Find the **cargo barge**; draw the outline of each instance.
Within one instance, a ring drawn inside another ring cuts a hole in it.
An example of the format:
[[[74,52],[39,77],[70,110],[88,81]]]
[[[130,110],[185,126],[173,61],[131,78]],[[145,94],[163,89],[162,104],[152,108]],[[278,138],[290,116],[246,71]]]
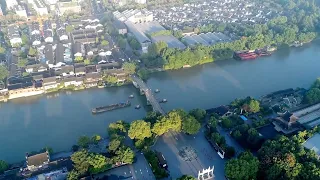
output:
[[[92,113],[94,114],[101,113],[114,110],[130,106],[131,104],[131,102],[130,101],[126,101],[126,102],[114,104],[109,105],[95,108],[92,109]]]

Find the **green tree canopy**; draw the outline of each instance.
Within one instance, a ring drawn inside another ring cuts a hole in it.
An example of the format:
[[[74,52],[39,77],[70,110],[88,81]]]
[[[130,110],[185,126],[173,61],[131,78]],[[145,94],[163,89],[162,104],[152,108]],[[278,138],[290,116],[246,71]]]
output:
[[[183,119],[182,124],[182,131],[188,134],[197,134],[199,131],[201,127],[201,125],[195,118],[195,117],[189,115],[188,117],[187,115],[187,117]]]
[[[117,42],[119,47],[123,50],[126,48],[126,40],[120,36],[118,38],[118,42]]]
[[[152,136],[151,129],[151,124],[150,122],[146,122],[142,120],[135,120],[137,121],[133,121],[130,125],[129,131],[128,132],[128,136],[132,139],[137,139],[144,140],[142,139],[150,137]]]
[[[73,32],[74,28],[72,25],[67,25],[66,28],[66,32],[69,33]]]
[[[101,136],[99,135],[94,135],[93,137],[92,135],[91,142],[93,142],[94,144],[98,144],[98,142],[102,140]]]
[[[37,49],[30,47],[29,50],[28,54],[31,56],[33,56],[37,55]]]
[[[4,47],[0,46],[0,54],[5,54],[6,50]]]
[[[243,180],[256,179],[257,177],[258,170],[259,166],[259,162],[258,158],[254,157],[250,152],[245,152],[241,154],[240,155],[238,158],[229,160],[226,164],[225,169],[226,177],[231,180]]]
[[[320,101],[320,89],[318,88],[311,88],[311,89],[307,91],[307,94],[306,92],[304,99],[305,97],[305,102],[310,103],[315,103]]]
[[[118,121],[114,123],[110,123],[109,126],[108,131],[109,135],[121,133],[126,133],[128,130],[130,126],[130,125],[122,120],[118,120]]]
[[[9,75],[9,73],[7,69],[5,69],[7,68],[2,65],[0,65],[0,81],[1,81]]]
[[[80,173],[79,172],[75,170],[70,170],[72,171],[69,171],[67,176],[67,180],[78,180],[80,175]]]
[[[84,62],[85,65],[87,65],[91,64],[91,61],[89,59],[85,59]]]
[[[122,65],[122,67],[126,73],[131,74],[135,73],[136,67],[136,65],[134,63],[126,62]]]
[[[80,175],[85,174],[88,170],[90,165],[88,161],[88,159],[89,153],[85,150],[80,150],[82,151],[78,151],[74,153],[71,157],[72,163],[73,161],[74,169],[78,172],[79,172]]]
[[[77,56],[73,59],[77,62],[81,62],[85,59],[81,56]]]
[[[83,148],[87,148],[88,147],[90,142],[91,142],[89,137],[87,136],[81,136],[78,140],[78,145]]]
[[[29,61],[25,58],[19,58],[17,66],[21,68],[23,67],[27,67],[26,66],[28,62]]]
[[[117,155],[114,159],[115,162],[121,162],[131,164],[134,162],[135,155],[133,151],[128,147],[126,147],[122,146],[119,150],[114,153]]]
[[[106,46],[109,45],[109,42],[106,40],[102,40],[101,43],[102,46]]]
[[[182,118],[180,112],[176,110],[172,110],[174,111],[170,111],[166,116],[164,116],[159,120],[155,123],[152,129],[152,132],[159,136],[169,131],[170,130],[178,132],[181,132],[182,124]]]
[[[116,84],[118,82],[118,78],[115,76],[111,75],[107,75],[103,77],[103,79],[106,83],[111,84]]]
[[[6,161],[0,160],[0,174],[7,170],[9,167],[8,163],[4,162]]]
[[[177,179],[178,180],[195,180],[197,179],[192,176],[188,175],[184,175]]]
[[[193,109],[188,113],[191,115],[196,118],[199,122],[202,122],[204,119],[206,115],[206,111],[202,109],[196,108],[198,109]]]
[[[114,139],[112,140],[111,140],[109,144],[108,149],[110,152],[115,152],[120,146],[122,142],[120,142],[122,141],[118,139]]]
[[[251,112],[255,113],[260,111],[260,105],[259,101],[253,99],[251,100],[250,100],[248,105],[249,107],[250,112]]]

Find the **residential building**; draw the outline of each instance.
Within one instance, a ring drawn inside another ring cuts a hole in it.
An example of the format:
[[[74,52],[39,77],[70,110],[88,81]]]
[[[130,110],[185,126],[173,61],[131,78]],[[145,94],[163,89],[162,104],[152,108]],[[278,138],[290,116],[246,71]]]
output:
[[[16,0],[5,0],[6,4],[6,8],[10,10],[13,10],[13,7],[19,4],[18,3]]]
[[[68,77],[70,78],[66,78],[64,79],[64,83],[65,87],[67,87],[73,85],[77,87],[78,86],[82,85],[83,83],[83,79],[80,77]]]
[[[27,65],[25,68],[26,72],[30,73],[39,72],[43,72],[48,70],[48,67],[45,65],[39,64],[35,64],[33,65]]]
[[[221,117],[227,117],[233,114],[232,113],[231,111],[230,111],[228,106],[225,106],[224,105],[214,108],[206,110],[207,113],[210,114],[214,114],[212,113],[216,114]]]
[[[27,12],[24,6],[19,5],[15,5],[14,7],[13,5],[13,9],[18,16],[26,18],[28,17],[27,14]]]
[[[147,0],[135,0],[136,3],[141,4],[146,4],[147,2]]]
[[[44,20],[43,27],[43,37],[45,42],[48,43],[52,43],[53,41],[53,36],[52,25],[50,20],[46,20],[45,22]]]
[[[101,74],[96,72],[92,72],[94,73],[87,73],[85,77],[84,83],[87,88],[94,87],[98,86],[98,82],[102,80]]]
[[[34,9],[37,13],[37,14],[41,16],[46,15],[48,14],[48,10],[45,4],[42,0],[28,0],[28,3],[32,4]]]
[[[85,75],[86,74],[86,70],[84,66],[80,66],[82,67],[75,67],[75,75],[78,76]]]
[[[68,36],[65,29],[65,24],[60,20],[59,19],[56,23],[56,28],[57,36],[58,36],[60,41],[63,41],[68,40]]]
[[[53,89],[58,87],[59,83],[57,83],[56,77],[50,77],[46,78],[43,78],[43,84],[42,84],[45,91],[50,90],[48,89]]]
[[[22,41],[19,31],[19,27],[16,25],[12,25],[8,27],[8,38],[10,39],[10,43],[13,47],[14,44],[21,44],[22,42]]]
[[[118,20],[114,20],[113,23],[114,28],[117,30],[118,34],[124,35],[127,34],[127,28],[123,22]]]
[[[55,55],[54,57],[53,46],[51,44],[47,44],[44,49],[45,61],[47,65],[48,65],[50,69],[53,68],[54,64],[55,65],[54,59]]]
[[[73,46],[73,53],[75,57],[83,57],[85,55],[84,50],[84,46],[79,42],[75,42]]]
[[[43,167],[49,163],[50,161],[50,157],[48,151],[45,151],[47,152],[37,154],[35,155],[29,156],[27,153],[26,158],[27,169],[31,171],[33,171],[38,170],[38,169]]]
[[[46,4],[51,5],[56,5],[58,1],[59,3],[59,0],[44,0]]]
[[[81,11],[81,7],[78,2],[70,1],[68,2],[58,2],[57,5],[57,9],[59,13],[59,15],[62,15],[67,12],[79,12]]]

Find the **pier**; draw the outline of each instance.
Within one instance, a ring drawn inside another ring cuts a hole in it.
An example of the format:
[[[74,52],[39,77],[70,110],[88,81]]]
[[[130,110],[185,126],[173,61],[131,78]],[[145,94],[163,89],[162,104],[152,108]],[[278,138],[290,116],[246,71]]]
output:
[[[153,111],[161,113],[163,115],[165,115],[165,113],[164,111],[155,97],[150,88],[148,88],[147,84],[141,79],[137,76],[135,75],[133,75],[131,76],[133,84],[135,87],[140,89],[140,93],[141,95],[145,95],[147,100],[147,103],[153,107]]]

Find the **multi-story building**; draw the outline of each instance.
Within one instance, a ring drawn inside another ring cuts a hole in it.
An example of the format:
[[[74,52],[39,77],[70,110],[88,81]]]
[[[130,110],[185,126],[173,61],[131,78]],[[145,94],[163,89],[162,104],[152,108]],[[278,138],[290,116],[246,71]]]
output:
[[[47,43],[52,43],[53,41],[53,34],[52,25],[50,20],[46,20],[45,22],[44,20],[43,27],[43,33],[44,41]]]
[[[27,12],[24,6],[19,5],[15,5],[13,8],[13,9],[18,16],[27,18]]]
[[[72,1],[70,2],[58,2],[57,6],[57,10],[60,16],[61,15],[62,15],[67,12],[79,12],[81,11],[81,7],[78,2],[74,2]]]
[[[7,9],[12,10],[14,6],[18,5],[18,2],[15,0],[5,0]]]
[[[147,2],[147,0],[135,0],[136,3],[141,4],[146,4]]]
[[[37,14],[41,16],[46,15],[48,14],[48,10],[45,4],[42,0],[28,0],[28,4],[29,3],[33,5],[33,7],[37,13]]]
[[[139,10],[137,9],[134,10],[132,9],[128,10],[126,10],[120,13],[121,12],[117,11],[113,12],[114,17],[118,20],[124,22],[129,21],[133,23],[136,23],[149,22],[153,21],[153,13],[149,11],[146,9]]]
[[[15,25],[11,25],[13,26],[9,26],[8,29],[8,37],[10,40],[11,46],[15,45],[16,44],[21,44],[22,42],[22,41],[19,31],[19,27]]]

